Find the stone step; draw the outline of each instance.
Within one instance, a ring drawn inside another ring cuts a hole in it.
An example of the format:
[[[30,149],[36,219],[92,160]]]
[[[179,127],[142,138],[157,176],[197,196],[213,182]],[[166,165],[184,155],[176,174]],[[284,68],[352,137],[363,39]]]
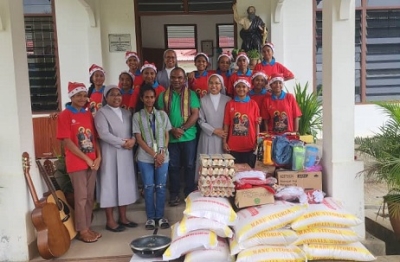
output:
[[[128,206],[127,211],[127,215],[128,219],[140,224],[144,224],[147,219],[145,208],[145,203],[143,198],[140,198],[137,202]],[[165,216],[170,222],[171,225],[176,222],[180,221],[183,216],[183,212],[185,208],[185,203],[182,199],[180,205],[172,207],[167,203],[165,203],[165,208],[164,212]],[[98,209],[93,212],[94,218],[93,216],[92,226],[106,226],[106,217],[104,209]],[[115,208],[114,213],[115,219],[118,219],[118,214]]]

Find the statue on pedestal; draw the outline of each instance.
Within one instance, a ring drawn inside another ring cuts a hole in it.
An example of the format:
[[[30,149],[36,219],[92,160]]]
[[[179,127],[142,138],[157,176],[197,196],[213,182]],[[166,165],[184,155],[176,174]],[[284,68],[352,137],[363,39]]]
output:
[[[255,49],[260,52],[262,46],[267,40],[268,30],[265,25],[265,24],[259,16],[256,16],[256,10],[254,6],[249,6],[247,9],[248,16],[240,17],[238,13],[236,3],[232,7],[234,15],[235,22],[243,27],[240,32],[240,36],[242,39],[242,44],[241,49],[245,50],[246,52],[250,50]]]

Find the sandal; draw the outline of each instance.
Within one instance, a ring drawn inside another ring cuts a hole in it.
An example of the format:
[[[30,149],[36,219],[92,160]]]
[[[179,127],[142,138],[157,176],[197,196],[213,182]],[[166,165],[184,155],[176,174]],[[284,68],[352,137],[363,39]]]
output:
[[[145,224],[145,229],[150,230],[154,230],[155,228],[155,220],[153,219],[148,219]]]
[[[93,237],[93,235],[89,232],[88,232],[84,234],[79,234],[78,236],[78,240],[79,240],[85,243],[93,243],[98,241],[98,238],[97,237]]]
[[[166,229],[170,227],[169,221],[165,218],[163,218],[159,220],[159,227],[162,229]]]
[[[102,236],[102,234],[100,233],[89,229],[89,232],[94,235],[95,235],[97,239],[100,239]]]

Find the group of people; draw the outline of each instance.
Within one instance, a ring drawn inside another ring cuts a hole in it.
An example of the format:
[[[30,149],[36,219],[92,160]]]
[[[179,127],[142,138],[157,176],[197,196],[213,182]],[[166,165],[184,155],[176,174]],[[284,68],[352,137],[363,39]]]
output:
[[[209,69],[209,57],[203,53],[198,53],[193,60],[197,70],[188,74],[178,66],[176,51],[169,49],[164,52],[164,67],[159,72],[153,63],[144,62],[142,66],[138,53],[126,51],[125,59],[128,69],[120,74],[118,85],[105,85],[105,70],[97,65],[92,65],[89,70],[91,87],[87,90],[83,83],[69,82],[68,93],[71,101],[59,115],[57,137],[65,147],[66,166],[74,188],[75,208],[75,224],[81,241],[91,243],[97,241],[102,235],[90,229],[96,182],[96,199],[106,211],[106,230],[119,233],[129,227],[136,227],[138,223],[128,220],[126,214],[127,206],[137,201],[139,197],[135,166],[140,170],[147,217],[145,228],[150,230],[156,227],[169,228],[169,220],[163,215],[166,199],[167,177],[169,181],[169,206],[180,205],[180,181],[183,174],[185,184],[183,192],[185,197],[196,189],[197,173],[196,157],[200,154],[231,153],[237,163],[247,163],[253,167],[255,163],[255,157],[253,153],[257,146],[257,138],[260,130],[276,134],[297,131],[301,113],[293,96],[282,90],[284,81],[294,78],[293,74],[273,58],[274,47],[271,42],[262,46],[263,61],[252,71],[249,67],[249,59],[245,53],[239,53],[235,61],[238,70],[231,70],[232,59],[229,54],[220,54],[216,71]],[[118,208],[119,219],[114,218],[113,208]]]

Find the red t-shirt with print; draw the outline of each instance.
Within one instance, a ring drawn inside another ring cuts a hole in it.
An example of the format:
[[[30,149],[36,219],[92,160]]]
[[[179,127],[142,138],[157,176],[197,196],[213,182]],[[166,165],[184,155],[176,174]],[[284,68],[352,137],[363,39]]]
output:
[[[208,92],[208,79],[209,75],[210,75],[208,71],[205,71],[201,74],[203,75],[197,75],[197,72],[195,72],[195,77],[188,82],[188,85],[191,90],[192,90],[201,98],[207,94]]]
[[[294,132],[294,119],[301,116],[302,114],[298,105],[293,95],[289,93],[285,93],[285,95],[278,98],[272,95],[267,95],[263,101],[261,109],[261,114],[262,118],[268,123],[268,132],[278,134],[286,132]]]
[[[89,100],[87,104],[87,108],[94,116],[98,110],[102,107],[102,102],[103,94],[105,87],[104,85],[103,87],[98,90],[96,90],[94,89],[89,98]]]
[[[127,90],[129,91],[124,91],[122,88],[120,89],[122,97],[121,108],[123,108],[128,109],[130,100],[134,90],[132,89]]]
[[[97,134],[94,125],[93,115],[88,111],[82,109],[78,111],[71,106],[67,106],[67,108],[61,112],[58,116],[57,135],[57,139],[62,140],[68,138],[83,152],[92,160],[96,160],[96,142]],[[67,148],[65,146],[65,159],[67,171],[69,173],[88,169],[88,166],[86,162],[74,154]]]
[[[229,126],[228,136],[227,141],[230,150],[238,152],[247,152],[251,151],[255,148],[256,142],[256,127],[258,124],[259,114],[259,110],[258,106],[256,102],[248,98],[248,102],[238,102],[234,100],[229,101],[226,105],[225,109],[224,120],[224,124]]]

